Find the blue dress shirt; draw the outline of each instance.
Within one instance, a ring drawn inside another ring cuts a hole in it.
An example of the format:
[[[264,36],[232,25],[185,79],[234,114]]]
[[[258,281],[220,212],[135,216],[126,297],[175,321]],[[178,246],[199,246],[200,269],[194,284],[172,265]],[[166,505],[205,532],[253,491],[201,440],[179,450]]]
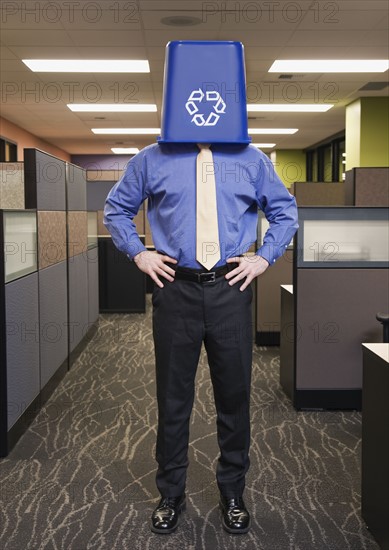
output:
[[[139,239],[133,219],[144,200],[148,199],[147,214],[156,250],[177,260],[178,265],[198,269],[202,267],[196,260],[196,161],[199,150],[196,144],[171,143],[149,145],[130,160],[120,180],[116,183],[107,196],[104,211],[104,223],[111,235],[115,246],[131,259],[146,248]],[[272,264],[283,254],[298,227],[298,217],[296,201],[275,173],[272,163],[266,155],[252,145],[224,144],[211,144],[214,161],[221,260],[215,266],[225,265],[227,258],[245,253],[257,239],[258,206],[263,212],[270,224],[263,240],[263,245],[255,252]]]

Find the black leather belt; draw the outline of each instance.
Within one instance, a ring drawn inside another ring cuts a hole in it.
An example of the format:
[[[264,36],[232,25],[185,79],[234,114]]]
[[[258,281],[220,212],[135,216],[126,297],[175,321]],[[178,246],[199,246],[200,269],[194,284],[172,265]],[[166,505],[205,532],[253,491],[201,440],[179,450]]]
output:
[[[173,269],[175,269],[175,279],[179,279],[191,281],[200,283],[213,282],[218,278],[224,275],[239,265],[239,264],[234,262],[216,268],[212,271],[201,271],[194,269],[174,266]]]

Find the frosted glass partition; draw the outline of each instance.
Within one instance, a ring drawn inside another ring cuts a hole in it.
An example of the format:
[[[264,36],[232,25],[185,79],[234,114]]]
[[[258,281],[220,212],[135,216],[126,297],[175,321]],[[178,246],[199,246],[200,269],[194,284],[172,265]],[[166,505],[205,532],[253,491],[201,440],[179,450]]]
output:
[[[89,211],[88,214],[88,249],[90,248],[97,247],[98,245],[98,224],[97,211]]]
[[[299,208],[299,218],[300,228],[297,235],[298,251],[298,267],[305,267],[314,266],[321,267],[386,267],[389,261],[389,222],[387,208]]]
[[[370,262],[375,261],[388,261],[389,249],[389,233],[388,222],[384,220],[339,220],[335,222],[331,220],[307,220],[304,226],[304,242],[303,255],[304,261],[317,262],[362,261]]]
[[[33,272],[37,270],[37,225],[36,212],[20,211],[3,211],[4,238],[4,256],[5,282],[8,282]]]

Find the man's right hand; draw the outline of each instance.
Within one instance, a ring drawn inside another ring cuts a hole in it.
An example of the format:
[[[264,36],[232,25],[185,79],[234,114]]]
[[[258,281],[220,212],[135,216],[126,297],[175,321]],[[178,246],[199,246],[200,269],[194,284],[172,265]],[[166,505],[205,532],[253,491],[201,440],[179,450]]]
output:
[[[136,255],[133,259],[139,269],[150,276],[157,285],[161,288],[165,287],[157,275],[161,275],[169,281],[173,283],[174,279],[175,271],[164,262],[177,263],[177,260],[165,255],[152,251],[143,251]]]

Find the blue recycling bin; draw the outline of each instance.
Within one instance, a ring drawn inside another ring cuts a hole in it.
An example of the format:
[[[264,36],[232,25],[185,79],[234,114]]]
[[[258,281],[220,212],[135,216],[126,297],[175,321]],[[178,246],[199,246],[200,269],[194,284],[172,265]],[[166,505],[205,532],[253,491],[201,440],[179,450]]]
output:
[[[244,51],[242,43],[231,41],[171,41],[166,47],[161,135],[158,139],[158,143],[183,142],[206,143],[238,143],[247,144],[251,142],[248,132]]]

